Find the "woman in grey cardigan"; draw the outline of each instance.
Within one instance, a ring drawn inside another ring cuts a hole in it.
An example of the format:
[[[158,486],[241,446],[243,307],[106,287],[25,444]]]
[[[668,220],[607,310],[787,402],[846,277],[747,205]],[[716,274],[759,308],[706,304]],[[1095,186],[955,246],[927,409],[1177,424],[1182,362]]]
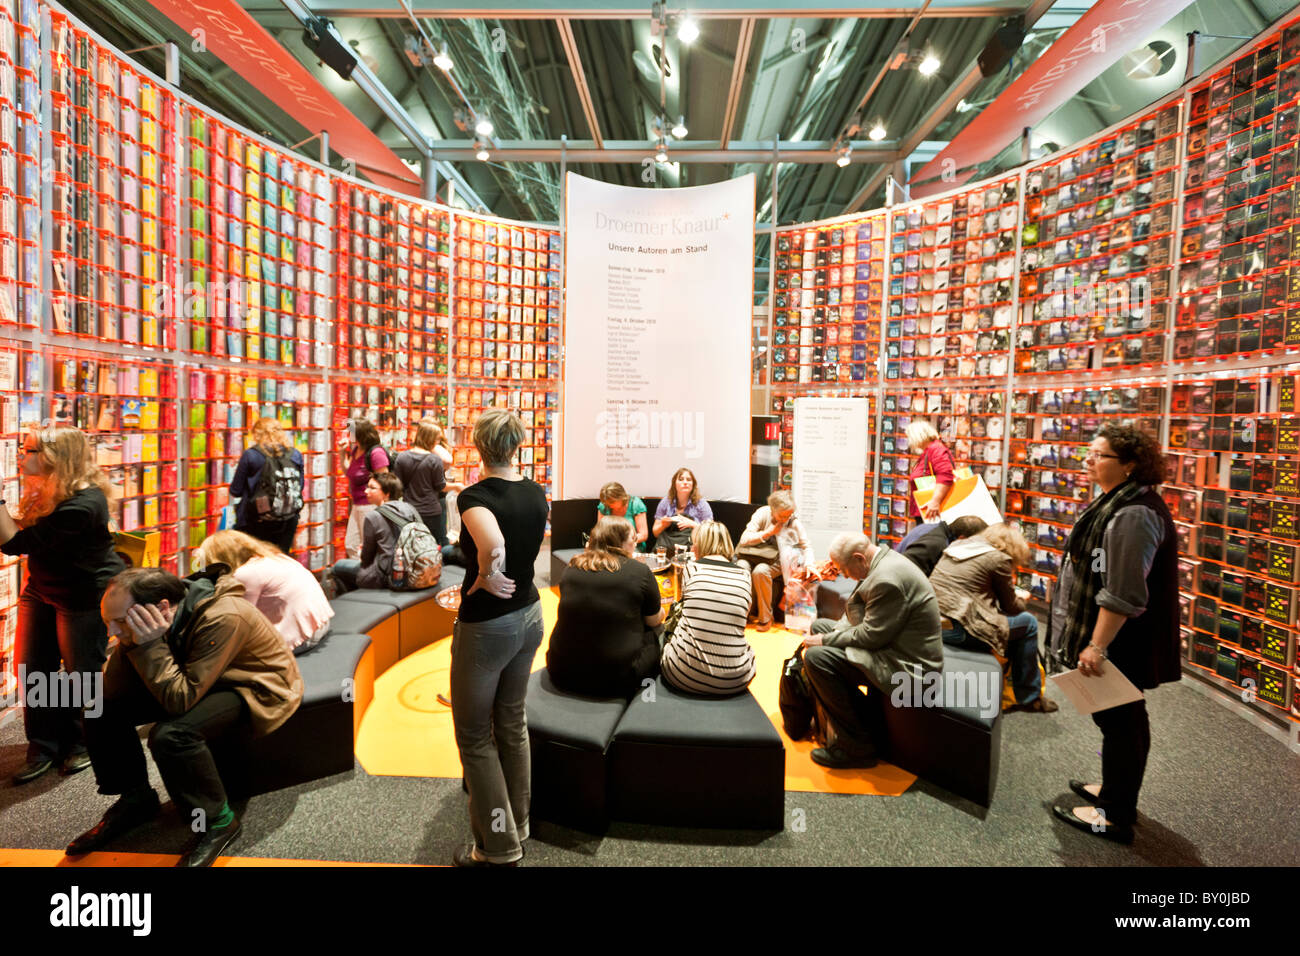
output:
[[[1014,587],[1015,568],[1029,561],[1030,549],[1019,531],[1005,524],[994,525],[975,536],[955,541],[946,548],[930,576],[944,622],[943,641],[948,645],[984,652],[989,649],[1009,662],[1017,709],[1046,713],[1058,710],[1057,704],[1044,696],[1038,660],[1038,622],[1034,615],[1026,611],[1024,598]]]

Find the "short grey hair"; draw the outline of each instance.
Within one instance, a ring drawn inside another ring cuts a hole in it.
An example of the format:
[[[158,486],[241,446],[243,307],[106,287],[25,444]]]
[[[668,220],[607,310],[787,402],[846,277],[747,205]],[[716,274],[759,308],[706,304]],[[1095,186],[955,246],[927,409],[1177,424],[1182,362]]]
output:
[[[793,496],[788,490],[776,490],[770,494],[767,500],[767,504],[771,512],[775,514],[787,510],[793,510],[795,507]]]
[[[507,467],[511,464],[519,446],[523,443],[525,432],[524,427],[516,415],[504,408],[494,408],[483,411],[474,426],[473,441],[485,467]]]
[[[857,553],[867,554],[872,544],[869,538],[859,532],[846,532],[836,536],[831,543],[829,552],[831,559],[842,566],[852,554]]]
[[[911,419],[906,429],[910,450],[917,450],[932,441],[939,438],[938,432],[928,420],[923,418]]]

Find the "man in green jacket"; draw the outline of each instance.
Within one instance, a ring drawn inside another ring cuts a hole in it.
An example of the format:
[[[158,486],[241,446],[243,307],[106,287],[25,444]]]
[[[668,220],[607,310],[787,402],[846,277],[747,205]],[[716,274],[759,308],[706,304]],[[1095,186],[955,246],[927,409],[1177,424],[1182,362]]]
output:
[[[844,622],[817,619],[805,641],[804,672],[831,725],[829,746],[812,751],[813,761],[831,768],[871,767],[876,763],[876,742],[881,732],[883,701],[896,683],[895,674],[919,676],[942,669],[943,661],[939,611],[935,594],[924,574],[910,560],[886,548],[880,548],[858,532],[839,535],[831,544],[830,556],[839,572],[860,582],[849,599]],[[857,687],[866,681],[873,690],[865,698]]]
[[[179,866],[209,866],[236,837],[241,827],[231,808],[207,742],[247,724],[256,736],[269,733],[287,720],[302,702],[303,684],[297,664],[282,638],[257,608],[243,598],[244,589],[223,564],[211,568],[184,580],[155,568],[129,569],[110,580],[101,602],[101,616],[118,645],[105,668],[103,713],[85,723],[88,749],[101,794],[121,795],[97,825],[70,843],[66,854],[75,857],[98,849],[159,814],[159,798],[150,785],[137,726],[154,722],[148,743],[169,795],[197,836]]]

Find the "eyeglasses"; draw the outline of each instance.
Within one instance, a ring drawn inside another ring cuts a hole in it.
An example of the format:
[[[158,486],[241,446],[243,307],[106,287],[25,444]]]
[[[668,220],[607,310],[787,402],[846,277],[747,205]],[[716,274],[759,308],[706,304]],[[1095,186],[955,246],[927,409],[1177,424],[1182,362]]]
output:
[[[1119,456],[1111,454],[1103,454],[1091,451],[1085,456],[1085,461],[1094,461],[1102,459],[1112,459],[1119,460]]]

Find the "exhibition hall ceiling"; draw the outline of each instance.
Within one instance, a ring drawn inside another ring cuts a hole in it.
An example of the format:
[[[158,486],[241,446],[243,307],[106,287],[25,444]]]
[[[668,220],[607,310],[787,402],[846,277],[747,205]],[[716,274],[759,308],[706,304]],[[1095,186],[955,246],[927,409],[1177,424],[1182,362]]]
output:
[[[1093,5],[1089,0],[994,0],[900,0],[877,4],[839,0],[800,9],[765,1],[668,6],[662,33],[648,1],[616,0],[522,5],[480,0],[436,4],[430,0],[241,0],[243,8],[411,168],[413,181],[424,174],[412,127],[432,142],[439,169],[439,199],[447,201],[449,173],[456,179],[457,203],[524,220],[557,221],[560,213],[560,162],[583,176],[630,185],[691,186],[755,172],[760,221],[771,221],[774,147],[787,157],[776,167],[778,223],[830,217],[883,204],[886,175],[906,180],[984,109],[995,108],[998,95]],[[1098,131],[1173,90],[1185,80],[1188,31],[1221,37],[1201,40],[1197,68],[1206,68],[1293,7],[1290,0],[1198,0],[1150,37],[1132,37],[1133,52],[1091,82],[1030,135],[1035,156]],[[124,51],[172,40],[182,44],[182,89],[243,124],[289,147],[313,135],[279,106],[274,85],[238,74],[146,0],[62,0],[73,13]],[[346,46],[388,94],[388,112],[352,80],[344,80],[304,44],[302,16],[327,17]],[[985,79],[976,61],[999,27],[1016,15],[1025,17],[1026,39],[1009,64]],[[1019,164],[1023,154],[1018,141],[977,170],[980,176]],[[491,137],[476,139],[470,108],[493,125]],[[698,37],[686,44],[678,31],[687,16],[698,26]],[[138,53],[141,63],[162,74],[161,52]],[[431,61],[443,51],[454,64],[448,73]],[[723,162],[674,160],[691,151]],[[661,131],[668,162],[653,161]],[[333,165],[347,157],[347,145],[335,142]],[[852,145],[845,167],[834,160]],[[474,158],[478,146],[487,149],[487,161]],[[411,122],[394,122],[394,108]],[[680,118],[686,135],[673,135]]]

